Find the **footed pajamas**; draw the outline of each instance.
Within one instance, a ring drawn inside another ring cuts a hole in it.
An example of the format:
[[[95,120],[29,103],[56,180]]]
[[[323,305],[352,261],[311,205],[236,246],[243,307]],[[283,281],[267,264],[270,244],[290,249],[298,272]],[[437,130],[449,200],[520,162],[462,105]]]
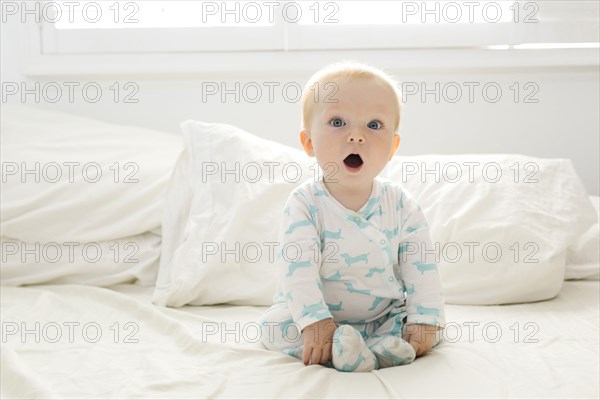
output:
[[[298,358],[302,358],[303,340],[301,332],[305,327],[323,319],[332,318],[337,327],[332,348],[333,366],[338,370],[357,371],[410,363],[415,356],[413,347],[402,339],[407,324],[425,324],[443,327],[445,323],[441,284],[427,222],[415,200],[399,184],[376,177],[369,199],[357,213],[346,208],[329,193],[322,180],[305,182],[291,193],[285,205],[279,238],[280,249],[277,262],[278,283],[273,306],[267,310],[261,319],[262,334],[261,341],[269,349],[282,351]]]

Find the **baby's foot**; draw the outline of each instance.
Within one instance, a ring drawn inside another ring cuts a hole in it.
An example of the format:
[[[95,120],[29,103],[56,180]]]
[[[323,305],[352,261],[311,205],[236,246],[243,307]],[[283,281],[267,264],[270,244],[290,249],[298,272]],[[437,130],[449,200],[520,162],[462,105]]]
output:
[[[283,350],[283,353],[299,359],[302,359],[302,355],[304,346],[302,345],[300,346],[291,348]]]
[[[379,363],[379,368],[384,368],[401,365],[408,364],[415,360],[416,354],[413,346],[401,338],[396,336],[386,336],[368,345],[369,348],[375,355]]]
[[[352,372],[368,372],[378,368],[377,359],[373,353],[368,349],[364,340],[361,335],[356,329],[349,325],[340,325],[335,331],[333,338],[332,353],[332,362],[335,369],[339,371]]]

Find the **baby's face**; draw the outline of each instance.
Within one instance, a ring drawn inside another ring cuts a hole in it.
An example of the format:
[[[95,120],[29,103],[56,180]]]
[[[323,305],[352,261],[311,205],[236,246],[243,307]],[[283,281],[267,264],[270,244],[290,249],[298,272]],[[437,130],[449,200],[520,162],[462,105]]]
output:
[[[399,113],[394,94],[391,89],[372,79],[353,79],[336,83],[336,92],[332,95],[333,90],[327,90],[328,98],[321,92],[321,99],[314,105],[310,126],[301,135],[305,151],[311,156],[315,156],[324,173],[326,179],[340,182],[345,185],[363,184],[370,183],[383,169],[398,147],[399,137],[393,128]]]

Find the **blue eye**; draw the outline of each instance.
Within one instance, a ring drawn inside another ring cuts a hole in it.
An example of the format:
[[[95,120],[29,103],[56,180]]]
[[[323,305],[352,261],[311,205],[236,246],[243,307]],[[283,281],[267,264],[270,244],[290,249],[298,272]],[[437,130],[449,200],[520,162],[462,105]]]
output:
[[[367,126],[371,129],[379,129],[383,126],[382,125],[379,121],[370,121]]]
[[[329,123],[333,126],[336,127],[340,127],[345,125],[345,123],[341,120],[343,119],[337,118],[332,118]]]

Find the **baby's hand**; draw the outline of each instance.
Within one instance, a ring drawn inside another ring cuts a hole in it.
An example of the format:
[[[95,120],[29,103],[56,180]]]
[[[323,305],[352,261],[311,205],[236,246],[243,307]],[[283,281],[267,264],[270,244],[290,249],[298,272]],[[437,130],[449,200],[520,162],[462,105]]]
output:
[[[332,318],[328,318],[314,323],[304,328],[302,332],[304,338],[303,361],[305,365],[312,364],[320,364],[325,365],[331,360],[333,335],[336,328]]]
[[[417,357],[421,356],[431,349],[435,343],[436,335],[436,331],[441,328],[434,325],[420,324],[409,324],[407,327],[404,339],[414,347]]]

